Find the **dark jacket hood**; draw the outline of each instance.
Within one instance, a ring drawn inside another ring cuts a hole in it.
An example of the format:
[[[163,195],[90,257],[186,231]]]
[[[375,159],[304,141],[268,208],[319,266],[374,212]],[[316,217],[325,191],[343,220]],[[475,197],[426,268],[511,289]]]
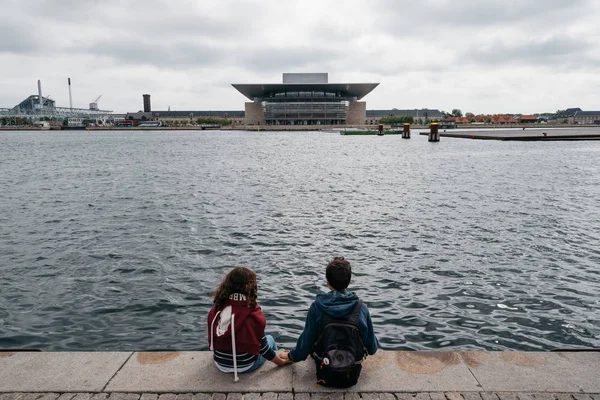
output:
[[[332,291],[328,293],[317,295],[315,302],[317,306],[324,312],[334,318],[339,318],[350,314],[354,306],[358,300],[358,296],[353,292],[348,292]]]

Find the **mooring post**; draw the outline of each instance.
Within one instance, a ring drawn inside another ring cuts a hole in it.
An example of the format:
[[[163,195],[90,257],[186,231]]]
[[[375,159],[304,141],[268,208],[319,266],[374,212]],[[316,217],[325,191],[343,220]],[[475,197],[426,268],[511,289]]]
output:
[[[410,130],[410,123],[406,122],[404,124],[402,136],[403,139],[410,139],[411,135]]]
[[[439,142],[440,140],[439,132],[438,128],[439,128],[438,122],[432,122],[430,125],[430,132],[428,137],[428,141],[431,142]]]

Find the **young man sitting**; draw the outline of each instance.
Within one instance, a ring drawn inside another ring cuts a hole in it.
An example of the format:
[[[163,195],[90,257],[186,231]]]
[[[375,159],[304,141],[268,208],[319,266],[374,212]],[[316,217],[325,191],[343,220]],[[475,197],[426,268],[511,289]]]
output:
[[[361,363],[367,352],[370,356],[377,351],[379,344],[374,332],[370,315],[367,306],[358,297],[355,293],[346,291],[351,279],[351,264],[342,257],[336,257],[326,267],[326,279],[330,292],[317,295],[308,312],[304,329],[298,340],[296,345],[287,355],[292,362],[304,361],[310,353],[316,364],[318,384],[332,387],[348,387],[356,384],[362,367]]]

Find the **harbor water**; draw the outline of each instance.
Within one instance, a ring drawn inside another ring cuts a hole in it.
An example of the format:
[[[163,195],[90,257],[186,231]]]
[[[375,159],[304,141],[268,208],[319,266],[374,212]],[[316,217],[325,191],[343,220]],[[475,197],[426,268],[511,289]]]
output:
[[[368,305],[383,349],[506,350],[542,351],[555,349],[600,348],[600,141],[556,142],[500,142],[442,138],[440,143],[428,143],[425,136],[347,136],[323,132],[114,131],[74,132],[0,132],[0,348],[35,348],[51,350],[207,350],[206,318],[215,288],[231,266],[244,265],[256,270],[259,278],[259,302],[267,318],[267,329],[285,349],[294,345],[315,295],[326,291],[324,268],[333,256],[345,256],[354,266],[351,287]]]

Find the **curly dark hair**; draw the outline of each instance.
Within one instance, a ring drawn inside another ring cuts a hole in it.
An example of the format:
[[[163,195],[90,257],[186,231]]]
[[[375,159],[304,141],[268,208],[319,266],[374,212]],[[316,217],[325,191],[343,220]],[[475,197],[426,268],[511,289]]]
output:
[[[326,278],[330,286],[339,291],[345,290],[348,286],[350,282],[351,278],[351,266],[349,262],[343,257],[336,257],[328,263],[326,270]]]
[[[248,268],[244,267],[236,267],[229,272],[221,283],[214,292],[214,297],[213,301],[218,311],[222,309],[229,298],[230,295],[234,293],[240,293],[246,295],[247,306],[252,308],[256,306],[257,302],[257,296],[258,292],[256,275],[255,272]]]

